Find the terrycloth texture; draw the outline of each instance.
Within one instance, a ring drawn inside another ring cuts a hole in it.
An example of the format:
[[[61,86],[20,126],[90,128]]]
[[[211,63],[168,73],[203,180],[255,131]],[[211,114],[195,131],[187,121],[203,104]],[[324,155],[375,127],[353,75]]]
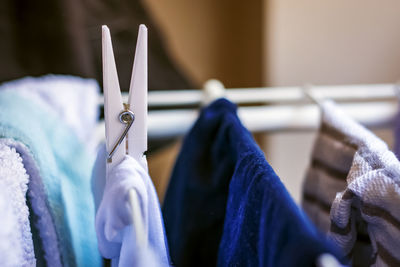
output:
[[[47,203],[47,197],[41,175],[37,163],[30,150],[23,143],[10,139],[4,139],[0,139],[0,143],[16,150],[22,158],[24,167],[29,175],[28,193],[27,198],[32,212],[30,212],[30,221],[34,244],[36,258],[38,266],[41,262],[45,261],[48,266],[62,266],[60,251],[55,227],[50,209]]]
[[[98,252],[93,217],[88,215],[95,213],[90,188],[90,174],[94,159],[86,153],[84,147],[70,128],[66,126],[53,110],[37,102],[33,99],[23,97],[17,92],[0,88],[0,137],[13,139],[17,145],[22,143],[27,150],[23,150],[22,145],[15,148],[21,155],[23,162],[32,182],[33,177],[37,177],[33,187],[29,184],[28,192],[31,199],[33,211],[38,218],[37,225],[42,242],[46,260],[49,266],[97,266],[101,265],[101,258]]]
[[[35,266],[36,263],[30,226],[29,219],[29,213],[26,201],[26,194],[28,187],[28,176],[22,163],[22,159],[15,150],[5,145],[0,143],[0,213],[1,217],[0,238],[0,265],[8,267],[15,266]]]
[[[237,117],[235,105],[224,99],[219,99],[203,110],[195,125],[185,139],[174,169],[163,207],[167,235],[169,242],[172,260],[178,266],[220,266],[314,266],[317,258],[321,253],[328,252],[338,255],[337,251],[321,236],[296,205],[273,170],[266,161],[263,154],[254,141],[251,135],[242,125]]]
[[[0,212],[1,216],[0,239],[0,265],[8,267],[27,266],[35,266],[34,257],[31,265],[23,264],[24,260],[24,244],[21,240],[21,234],[18,229],[18,215],[14,211],[12,205],[9,204],[12,197],[9,191],[8,186],[4,181],[0,180]]]
[[[114,266],[169,266],[169,259],[160,207],[158,199],[152,182],[148,174],[135,159],[126,155],[123,161],[112,169],[105,184],[104,191],[100,205],[96,215],[96,229],[100,251],[105,258],[112,259]],[[135,236],[134,228],[132,224],[132,208],[128,202],[129,192],[131,189],[135,190],[139,197],[143,223],[147,234],[147,247],[137,243]],[[93,178],[99,183],[99,187],[104,184],[105,172],[101,173],[94,170]],[[106,160],[103,147],[99,153],[97,164],[105,165]]]
[[[304,206],[314,220],[318,220],[330,231],[329,235],[353,261],[353,265],[396,266],[400,265],[400,259],[397,252],[400,245],[400,191],[400,164],[393,153],[389,151],[386,144],[366,129],[348,117],[331,102],[325,102],[322,107],[322,120],[321,129],[314,149],[312,166],[309,171],[304,187]],[[330,218],[328,213],[330,208]]]
[[[64,75],[47,75],[39,78],[27,77],[3,84],[1,89],[10,89],[19,93],[23,96],[30,99],[34,99],[42,105],[46,106],[59,116],[66,125],[68,125],[77,136],[80,142],[93,154],[97,145],[97,141],[94,137],[99,115],[98,101],[100,89],[96,81],[92,79],[85,79],[77,77]]]
[[[99,94],[99,89],[95,80],[63,75],[49,75],[37,78],[28,77],[3,84],[1,89],[9,89],[17,93],[26,98],[32,99],[41,106],[46,108],[57,115],[59,120],[66,124],[78,138],[81,143],[89,153],[94,153],[96,144],[95,131],[99,110],[97,105]],[[24,164],[28,166],[30,178],[29,189],[29,202],[33,202],[33,207],[40,217],[33,213],[31,215],[32,232],[34,237],[36,257],[38,266],[45,261],[51,266],[61,266],[61,257],[58,249],[57,238],[51,217],[50,212],[46,206],[46,196],[36,162],[28,148],[21,143],[7,140],[6,144],[16,148],[24,158]],[[46,251],[42,250],[41,242],[46,244]],[[35,225],[41,228],[40,234]]]

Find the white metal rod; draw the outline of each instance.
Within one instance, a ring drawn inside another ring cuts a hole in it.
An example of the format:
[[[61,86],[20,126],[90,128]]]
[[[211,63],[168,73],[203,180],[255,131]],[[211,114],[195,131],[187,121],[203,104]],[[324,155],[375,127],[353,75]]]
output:
[[[305,105],[280,105],[245,107],[239,107],[238,112],[239,118],[247,129],[252,132],[300,131],[316,129],[319,125],[319,118],[320,112],[318,106],[311,104]],[[188,132],[197,118],[199,111],[194,109],[178,109],[174,110],[161,110],[149,111],[148,116],[148,135],[149,139],[158,139],[182,136]],[[396,101],[379,101],[377,102],[351,103],[339,104],[347,114],[352,117],[357,121],[369,128],[387,128],[392,127],[392,123],[398,111],[398,105]],[[100,131],[105,132],[101,125],[99,127],[99,134],[101,135]]]
[[[252,132],[266,132],[296,130],[307,130],[316,129],[319,124],[319,108],[314,105],[292,106],[286,105],[284,106],[274,106],[240,107],[238,110],[238,115],[245,127]],[[197,117],[197,111],[191,110],[172,110],[168,111],[154,111],[149,113],[149,138],[163,138],[183,135],[190,129]],[[347,113],[356,120],[367,127],[372,128],[382,128],[391,127],[393,119],[397,112],[397,104],[388,102],[374,102],[372,103],[360,103],[344,104],[340,105],[344,110]]]
[[[397,94],[397,90],[394,84],[369,84],[365,85],[346,85],[324,86],[313,86],[310,91],[316,98],[328,98],[337,101],[377,101],[390,98],[394,99]],[[226,98],[233,102],[238,104],[265,103],[280,103],[304,101],[304,96],[302,87],[262,87],[260,88],[246,88],[226,89]],[[148,98],[148,103],[149,107],[156,106],[164,107],[186,105],[199,105],[203,98],[203,94],[202,90],[171,90],[167,91],[149,91]],[[99,104],[103,104],[103,99],[99,98]]]

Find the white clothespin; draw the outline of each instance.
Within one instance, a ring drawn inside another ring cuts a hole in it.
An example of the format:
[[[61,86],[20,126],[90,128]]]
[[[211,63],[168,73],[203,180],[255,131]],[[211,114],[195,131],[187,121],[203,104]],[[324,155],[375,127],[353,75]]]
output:
[[[125,154],[129,154],[134,158],[147,170],[147,163],[144,153],[147,149],[147,93],[148,89],[147,82],[147,29],[145,25],[140,25],[137,41],[135,56],[130,85],[129,96],[128,103],[123,103],[118,78],[112,45],[110,32],[107,26],[102,26],[102,47],[103,69],[104,104],[106,139],[106,149],[108,154],[107,163],[107,178],[112,167],[121,162]],[[129,193],[129,199],[132,209],[133,218],[132,219],[136,235],[137,244],[147,246],[147,228],[144,224],[142,217],[142,213],[137,192],[132,189]]]

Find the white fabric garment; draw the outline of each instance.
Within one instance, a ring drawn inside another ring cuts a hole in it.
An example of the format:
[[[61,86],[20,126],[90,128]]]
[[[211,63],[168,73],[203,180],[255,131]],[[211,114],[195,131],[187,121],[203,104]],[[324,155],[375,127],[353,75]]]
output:
[[[4,181],[0,180],[0,212],[1,216],[0,237],[0,265],[5,267],[18,266],[23,266],[23,260],[24,256],[23,244],[20,238],[21,234],[18,228],[18,220],[17,216],[13,210],[13,207],[9,204],[11,196],[10,192],[8,192],[8,186]]]
[[[163,222],[159,202],[153,184],[146,170],[143,169],[137,161],[128,155],[126,155],[123,161],[111,170],[107,181],[104,183],[105,176],[105,172],[102,173],[97,170],[105,170],[104,166],[100,166],[95,167],[93,177],[98,185],[96,191],[103,191],[102,199],[96,215],[96,230],[98,239],[99,249],[103,257],[112,259],[113,266],[169,266],[169,257],[165,238]],[[132,211],[128,199],[129,189],[135,190],[139,197],[143,223],[147,229],[148,237],[148,244],[146,247],[136,242],[134,230],[132,223]],[[97,159],[97,164],[105,164],[105,158],[104,147],[99,154],[102,160]],[[101,190],[101,184],[106,184],[104,190]]]
[[[35,266],[36,262],[29,220],[29,211],[26,202],[26,196],[29,178],[23,165],[21,158],[15,149],[0,143],[0,213],[1,217],[0,224],[0,266]]]
[[[327,253],[323,253],[325,254],[322,254],[317,258],[316,263],[315,265],[318,267],[342,267],[345,265],[341,265],[339,261],[332,255]]]

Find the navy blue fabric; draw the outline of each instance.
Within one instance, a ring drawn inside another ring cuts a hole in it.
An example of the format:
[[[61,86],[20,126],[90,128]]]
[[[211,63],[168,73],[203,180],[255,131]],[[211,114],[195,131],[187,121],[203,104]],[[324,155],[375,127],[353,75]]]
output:
[[[324,252],[329,252],[339,257],[337,250],[319,234],[316,229],[296,205],[254,141],[250,133],[243,127],[236,114],[236,106],[225,99],[219,99],[203,110],[195,125],[185,139],[174,169],[164,203],[163,212],[172,261],[178,266],[220,266],[313,266],[317,256]]]

